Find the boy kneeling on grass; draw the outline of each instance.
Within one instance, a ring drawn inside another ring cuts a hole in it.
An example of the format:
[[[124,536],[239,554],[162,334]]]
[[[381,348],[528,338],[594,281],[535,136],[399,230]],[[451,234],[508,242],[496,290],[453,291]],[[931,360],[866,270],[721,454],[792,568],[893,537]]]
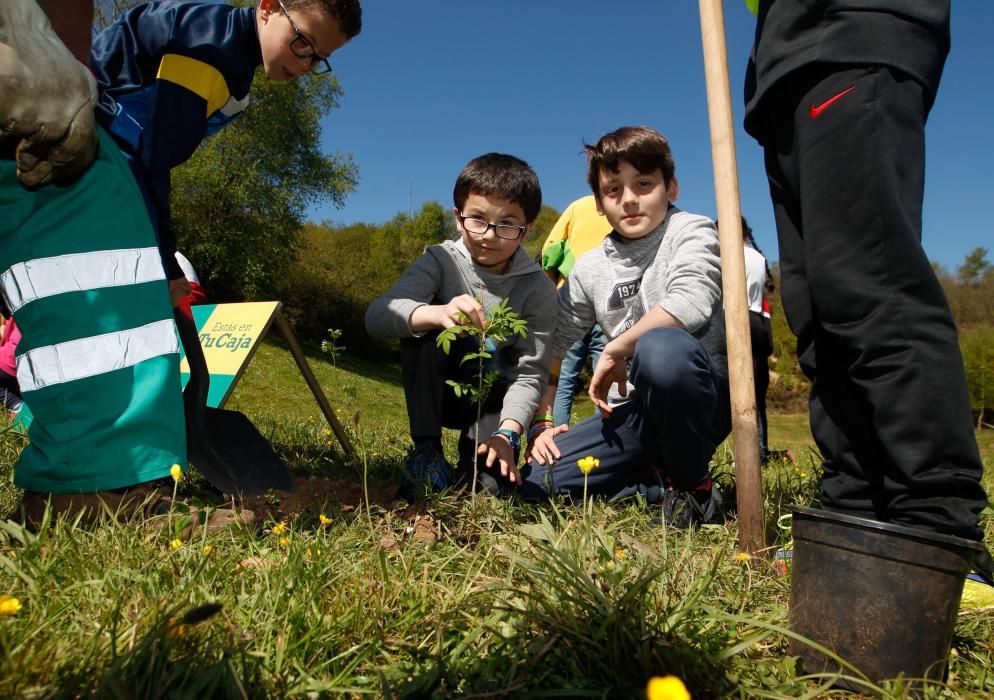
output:
[[[578,497],[584,490],[584,476],[576,462],[591,455],[601,462],[588,476],[588,492],[614,499],[638,495],[660,509],[663,523],[684,528],[720,519],[720,496],[711,479],[708,462],[731,429],[718,239],[714,223],[705,217],[684,212],[674,206],[679,190],[669,144],[655,129],[627,126],[602,137],[595,146],[588,146],[588,179],[599,208],[613,228],[601,247],[581,256],[560,291],[558,324],[553,344],[552,378],[529,432],[529,461],[522,470],[521,496],[538,501],[556,494]],[[572,344],[587,333],[594,323],[599,323],[608,341],[595,368],[589,392],[600,413],[572,427],[554,426],[551,417],[559,363]]]
[[[454,189],[454,217],[461,238],[428,247],[425,252],[386,293],[369,306],[365,320],[367,331],[374,336],[400,338],[402,375],[413,446],[406,459],[406,476],[400,493],[410,500],[454,484],[452,468],[442,452],[442,426],[459,429],[459,482],[471,476],[475,459],[481,467],[481,483],[490,491],[522,483],[517,467],[521,435],[536,407],[547,380],[551,341],[557,318],[555,288],[541,269],[519,245],[537,216],[543,199],[537,175],[524,161],[509,155],[492,153],[470,160],[458,177]],[[478,425],[476,408],[466,395],[458,397],[446,380],[476,384],[477,362],[462,363],[463,355],[480,351],[476,338],[459,337],[446,355],[435,343],[441,330],[469,322],[482,330],[489,311],[503,300],[527,322],[526,334],[516,334],[487,350],[492,356],[484,370],[498,375],[482,404]],[[477,434],[480,442],[477,455],[472,454]]]

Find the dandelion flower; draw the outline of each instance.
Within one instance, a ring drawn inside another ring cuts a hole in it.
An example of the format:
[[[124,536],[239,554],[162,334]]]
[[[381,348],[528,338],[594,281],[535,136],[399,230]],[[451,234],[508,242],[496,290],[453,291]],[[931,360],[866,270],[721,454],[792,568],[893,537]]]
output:
[[[651,678],[647,686],[647,700],[691,700],[691,696],[681,679],[675,676],[670,675],[662,677],[655,677]]]
[[[620,548],[615,550],[615,557],[621,560],[625,560],[627,557],[627,552],[624,548]]]
[[[179,482],[183,477],[183,472],[181,466],[178,464],[173,464],[170,470],[170,474],[172,478],[175,482]]]
[[[283,521],[279,523],[272,527],[272,533],[276,535],[283,535],[286,531],[286,525]]]
[[[321,525],[328,525],[332,522],[332,518],[326,516],[325,514],[321,513],[319,516],[319,520]]]
[[[18,598],[3,593],[0,597],[0,617],[5,617],[14,615],[23,607]]]
[[[173,539],[170,543],[170,548],[175,551],[181,548],[182,544],[181,540],[177,539]]]
[[[584,475],[588,475],[595,468],[599,466],[600,460],[592,456],[588,456],[577,461],[577,465]]]
[[[746,563],[752,560],[752,555],[746,552],[740,552],[735,555],[735,561],[742,563]]]
[[[213,546],[209,544],[208,544],[203,547],[203,552],[204,556],[206,556],[210,555],[213,550]]]
[[[287,547],[289,543],[289,542],[288,538],[284,537],[280,537],[279,541],[279,545],[282,547]]]

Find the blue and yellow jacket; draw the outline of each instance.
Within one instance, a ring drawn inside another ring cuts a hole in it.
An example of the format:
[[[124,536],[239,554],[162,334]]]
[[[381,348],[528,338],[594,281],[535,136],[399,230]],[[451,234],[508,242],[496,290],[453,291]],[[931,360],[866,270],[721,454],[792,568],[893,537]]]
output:
[[[128,157],[158,236],[163,262],[169,280],[183,275],[174,257],[176,245],[169,214],[170,170],[188,160],[202,140],[227,125],[245,109],[254,73],[262,61],[254,9],[196,2],[151,2],[131,9],[95,38],[89,61],[98,85],[99,99],[96,116]]]

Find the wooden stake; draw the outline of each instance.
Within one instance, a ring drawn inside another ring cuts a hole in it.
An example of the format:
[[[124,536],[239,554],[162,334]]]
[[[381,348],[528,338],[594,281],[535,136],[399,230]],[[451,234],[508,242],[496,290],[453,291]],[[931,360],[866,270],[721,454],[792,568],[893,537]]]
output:
[[[758,434],[743,248],[740,203],[722,5],[721,0],[699,0],[718,218],[720,223],[720,247],[730,382],[734,457],[735,461],[741,550],[754,554],[765,548],[765,535],[762,482],[759,460]]]
[[[286,341],[292,356],[326,419],[339,441],[346,455],[354,455],[354,449],[311,368],[304,353],[283,314],[278,310],[275,314],[276,325]]]

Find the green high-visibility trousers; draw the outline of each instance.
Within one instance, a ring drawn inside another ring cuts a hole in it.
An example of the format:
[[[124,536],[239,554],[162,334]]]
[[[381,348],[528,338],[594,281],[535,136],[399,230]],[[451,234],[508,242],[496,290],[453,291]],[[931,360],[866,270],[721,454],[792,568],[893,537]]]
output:
[[[0,161],[0,287],[23,335],[16,352],[17,375],[24,399],[33,415],[28,434],[31,443],[23,450],[15,471],[15,484],[32,492],[81,493],[124,487],[167,476],[173,463],[185,464],[185,431],[179,372],[179,350],[165,278],[155,239],[141,196],[123,156],[110,138],[101,131],[98,158],[80,179],[68,185],[50,185],[31,192],[17,182],[13,160]]]

